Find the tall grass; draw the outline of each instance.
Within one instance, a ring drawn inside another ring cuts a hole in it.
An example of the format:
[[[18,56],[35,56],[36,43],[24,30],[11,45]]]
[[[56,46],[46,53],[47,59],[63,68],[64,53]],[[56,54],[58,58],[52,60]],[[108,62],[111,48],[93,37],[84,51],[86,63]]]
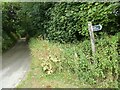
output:
[[[32,64],[36,64],[34,68],[39,67],[40,72],[47,75],[47,74],[50,75],[65,72],[63,73],[68,73],[73,74],[81,81],[85,82],[93,86],[94,87],[98,86],[96,87],[109,87],[113,88],[114,87],[118,87],[118,81],[117,83],[118,75],[118,61],[117,44],[117,40],[118,40],[117,36],[105,36],[101,38],[96,40],[96,53],[93,57],[92,55],[90,41],[88,40],[86,40],[80,43],[72,44],[62,44],[58,43],[50,42],[46,40],[41,40],[38,38],[34,39],[36,38],[31,39],[30,45],[31,53],[34,58],[38,63],[34,63]]]

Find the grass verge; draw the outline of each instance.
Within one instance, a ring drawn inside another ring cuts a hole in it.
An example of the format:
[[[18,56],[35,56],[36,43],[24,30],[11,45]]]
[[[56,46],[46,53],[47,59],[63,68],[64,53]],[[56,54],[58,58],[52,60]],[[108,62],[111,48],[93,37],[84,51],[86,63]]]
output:
[[[109,37],[104,37],[100,39],[99,38],[99,42],[96,42],[96,45],[97,51],[94,57],[92,56],[89,39],[84,41],[84,42],[73,44],[62,44],[58,43],[50,42],[46,40],[41,40],[37,38],[36,39],[34,38],[30,41],[29,45],[31,52],[32,57],[32,61],[31,68],[28,74],[26,79],[21,82],[17,87],[20,88],[117,88],[118,86],[118,80],[117,82],[118,76],[118,66],[117,47],[117,38],[116,36],[113,36]]]

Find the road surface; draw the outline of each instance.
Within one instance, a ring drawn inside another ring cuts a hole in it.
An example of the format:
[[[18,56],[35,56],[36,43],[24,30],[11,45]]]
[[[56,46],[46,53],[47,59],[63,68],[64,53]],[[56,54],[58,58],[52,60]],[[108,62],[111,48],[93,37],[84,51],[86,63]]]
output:
[[[13,88],[24,78],[26,73],[29,69],[30,61],[30,56],[28,46],[24,39],[20,39],[22,40],[19,40],[17,44],[11,49],[4,53],[2,57],[2,71],[0,71],[0,75],[2,75],[2,79],[0,76],[0,81],[2,81],[2,88]]]

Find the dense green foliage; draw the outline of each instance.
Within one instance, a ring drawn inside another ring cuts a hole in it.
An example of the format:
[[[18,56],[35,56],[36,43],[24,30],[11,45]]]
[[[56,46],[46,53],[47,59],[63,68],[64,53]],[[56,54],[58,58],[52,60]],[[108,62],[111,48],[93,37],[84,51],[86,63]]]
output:
[[[82,2],[72,3],[55,3],[51,2],[43,3],[45,2],[37,3],[33,2],[35,3],[6,3],[2,6],[4,6],[3,11],[3,30],[9,32],[7,33],[12,32],[20,34],[21,36],[25,36],[28,35],[29,37],[40,36],[41,36],[46,39],[59,41],[62,42],[71,42],[75,41],[80,40],[85,37],[87,37],[89,36],[88,29],[88,21],[90,21],[94,24],[93,25],[97,24],[101,24],[103,27],[102,32],[105,32],[110,34],[114,34],[117,32],[119,32],[120,25],[119,20],[120,15],[119,12],[120,12],[119,7],[120,7],[119,3],[107,2],[108,3],[101,2],[97,3],[99,2],[90,3],[88,2],[80,3]],[[104,34],[100,32],[99,32],[95,34]],[[109,24],[112,27],[108,27]],[[10,30],[7,29],[9,28]],[[6,25],[7,23],[7,27]]]
[[[46,3],[42,2],[40,3],[21,3],[21,7],[22,7],[21,9],[18,13],[20,20],[20,25],[22,28],[23,29],[24,29],[26,34],[27,34],[31,37],[42,35],[43,37],[45,33],[46,34],[45,30],[44,25],[47,19],[47,16],[45,15],[46,11],[49,7],[52,7],[52,3]]]
[[[17,12],[18,9],[19,11],[19,4],[9,3],[3,3],[2,12],[2,50],[4,51],[11,47],[17,40],[18,38],[17,31],[19,20],[19,19],[16,14]]]
[[[48,38],[53,40],[53,39],[55,40],[68,42],[76,40],[76,39],[80,40],[82,37],[89,36],[88,31],[88,21],[92,21],[93,25],[98,24],[104,25],[103,26],[103,30],[101,31],[112,33],[110,32],[115,33],[116,31],[114,30],[117,30],[115,26],[117,26],[118,22],[116,22],[116,17],[114,13],[113,12],[118,5],[117,3],[57,3],[50,11],[50,20],[47,25],[48,29],[47,30],[48,34]],[[108,24],[112,26],[107,31],[108,27]]]
[[[120,40],[117,35],[119,34],[120,30],[120,4],[116,2],[95,2],[91,3],[87,2],[81,3],[82,2],[76,3],[75,2],[69,3],[62,2],[60,3],[46,2],[37,3],[3,3],[2,14],[3,15],[2,22],[3,26],[2,30],[3,34],[3,50],[7,49],[16,42],[19,37],[25,37],[28,39],[32,37],[37,37],[37,39],[32,39],[30,44],[31,53],[35,61],[39,63],[35,64],[34,62],[35,67],[39,67],[44,73],[51,74],[56,74],[60,72],[66,72],[70,73],[75,74],[78,80],[88,83],[92,85],[97,85],[100,87],[118,87],[118,81],[120,74],[119,75],[120,70],[119,68],[120,62],[118,57]],[[94,33],[96,41],[96,54],[92,57],[91,47],[89,39],[88,25],[88,21],[91,21],[93,25],[100,24],[104,27],[102,30]],[[46,40],[37,40],[41,38]],[[59,41],[56,43],[52,41]]]
[[[37,70],[37,72],[49,74],[53,74],[62,73],[64,72],[74,74],[79,81],[92,86],[90,87],[103,87],[108,88],[118,87],[118,69],[119,69],[118,65],[118,61],[117,44],[117,37],[115,36],[109,36],[111,37],[106,36],[96,40],[97,41],[96,48],[97,46],[97,51],[95,56],[94,57],[91,55],[91,51],[90,44],[89,40],[86,40],[83,42],[75,44],[65,44],[55,43],[38,39],[32,39],[30,43],[30,45],[31,53],[33,57],[33,61],[32,66],[35,66],[32,69],[34,73]],[[38,69],[39,66],[39,70],[36,69]],[[36,76],[37,78],[37,75]]]
[[[87,37],[89,36],[88,31],[88,21],[90,21],[94,24],[93,25],[97,24],[101,24],[103,27],[102,33],[103,32],[105,32],[111,34],[115,34],[119,29],[120,28],[119,21],[120,14],[115,13],[118,11],[120,6],[119,3],[106,3],[102,2],[100,3],[96,2],[92,3],[88,3],[88,2],[84,3],[78,2],[80,3],[54,3],[50,2],[52,3],[23,3],[21,4],[22,8],[20,12],[22,22],[20,22],[24,25],[22,25],[27,32],[30,36],[37,36],[41,35],[41,36],[50,40],[54,40],[62,42],[71,42],[75,41],[80,40],[85,37]],[[108,27],[108,25],[111,25],[111,27]],[[98,33],[101,34],[101,32]]]

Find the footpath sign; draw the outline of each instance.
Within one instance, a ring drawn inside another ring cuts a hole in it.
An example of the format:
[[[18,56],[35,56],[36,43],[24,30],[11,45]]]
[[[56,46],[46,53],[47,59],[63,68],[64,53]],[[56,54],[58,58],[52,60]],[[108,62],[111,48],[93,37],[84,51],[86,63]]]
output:
[[[91,43],[92,51],[93,55],[94,55],[96,51],[95,46],[95,42],[94,33],[92,32],[97,31],[103,30],[102,29],[102,25],[98,24],[100,25],[94,25],[93,27],[91,22],[88,22],[88,28],[90,36]]]

